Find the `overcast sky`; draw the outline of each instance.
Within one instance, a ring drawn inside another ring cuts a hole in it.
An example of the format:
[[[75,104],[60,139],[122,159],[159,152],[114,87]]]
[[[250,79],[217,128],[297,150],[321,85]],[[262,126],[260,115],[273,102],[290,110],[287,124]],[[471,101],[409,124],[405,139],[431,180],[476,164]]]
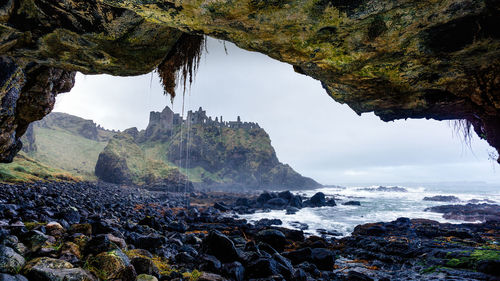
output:
[[[239,49],[227,42],[228,55],[224,51],[224,47],[219,41],[209,40],[208,53],[203,56],[201,65],[190,93],[184,99],[186,110],[202,106],[209,116],[223,116],[225,120],[235,120],[239,114],[242,120],[258,122],[269,134],[280,161],[289,164],[299,172],[324,184],[384,184],[479,181],[500,185],[500,167],[487,156],[492,150],[486,142],[474,137],[470,148],[464,144],[460,137],[454,136],[450,123],[430,120],[405,120],[386,123],[371,113],[359,116],[346,105],[339,104],[328,96],[317,80],[295,73],[291,66],[274,60],[264,55]],[[164,96],[156,74],[150,74],[134,77],[114,77],[106,75],[86,76],[78,73],[73,91],[58,96],[55,111],[65,112],[93,120],[106,128],[122,130],[131,127],[146,128],[150,111],[161,111],[166,105],[170,105],[170,99]],[[180,89],[173,106],[174,112],[181,112],[183,99]]]

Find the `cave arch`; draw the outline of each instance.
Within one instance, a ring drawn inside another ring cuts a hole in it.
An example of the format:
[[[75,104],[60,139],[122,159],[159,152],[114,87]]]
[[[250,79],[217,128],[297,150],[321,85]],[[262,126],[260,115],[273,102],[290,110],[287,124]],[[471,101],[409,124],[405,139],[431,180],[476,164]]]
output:
[[[384,121],[406,118],[467,119],[479,135],[500,151],[500,79],[499,70],[500,34],[497,27],[500,23],[500,3],[496,1],[387,1],[365,0],[352,2],[313,0],[258,1],[252,0],[173,1],[155,0],[110,0],[90,1],[10,0],[0,5],[0,50],[2,69],[0,74],[2,107],[0,118],[0,161],[9,162],[21,146],[19,139],[30,122],[40,119],[52,109],[54,96],[71,88],[75,70],[87,73],[106,73],[114,75],[136,75],[151,71],[162,61],[183,33],[203,34],[233,42],[242,48],[261,52],[273,58],[293,65],[296,71],[320,80],[327,93],[338,102],[345,103],[358,113],[373,111]]]

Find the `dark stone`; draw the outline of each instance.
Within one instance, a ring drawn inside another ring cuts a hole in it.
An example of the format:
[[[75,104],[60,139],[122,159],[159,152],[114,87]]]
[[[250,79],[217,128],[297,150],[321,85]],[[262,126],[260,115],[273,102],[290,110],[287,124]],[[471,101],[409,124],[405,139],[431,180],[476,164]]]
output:
[[[251,263],[250,263],[246,269],[247,277],[250,278],[264,278],[269,276],[274,275],[279,273],[278,268],[278,264],[275,260],[268,258],[261,258]]]
[[[366,275],[362,273],[356,271],[352,271],[352,270],[348,272],[346,280],[351,281],[373,281],[373,279]]]
[[[286,214],[289,215],[295,214],[301,209],[299,209],[295,207],[288,207],[286,210]]]
[[[266,202],[264,205],[266,208],[277,209],[283,209],[288,203],[288,201],[282,198],[273,198]]]
[[[241,281],[243,281],[245,276],[245,269],[241,263],[237,262],[233,262],[231,263],[227,263],[223,265],[222,270],[223,274],[232,280]]]
[[[133,243],[137,248],[146,249],[152,251],[153,251],[158,248],[165,243],[165,238],[160,236],[138,236]]]
[[[256,234],[256,239],[260,241],[264,242],[272,246],[272,247],[280,252],[283,251],[284,247],[288,244],[288,242],[285,236],[281,231],[273,229],[268,229],[260,231]]]
[[[295,265],[299,264],[305,261],[309,261],[311,258],[312,252],[311,248],[306,247],[308,248],[303,248],[298,250],[282,253],[283,256],[288,259]]]
[[[134,267],[137,274],[146,274],[150,275],[159,276],[159,270],[155,265],[150,257],[144,256],[139,256],[137,257],[133,257],[130,261],[131,263]]]
[[[293,275],[294,269],[290,260],[287,259],[280,255],[280,254],[277,253],[273,255],[273,259],[277,261],[278,263],[278,270],[282,276],[283,275],[287,280],[290,280],[291,279]]]
[[[272,194],[268,192],[263,192],[265,193],[260,194],[256,200],[260,205],[266,204],[265,203],[273,198],[276,198]]]
[[[343,203],[342,204],[342,205],[346,205],[359,206],[361,205],[360,201],[348,201]]]
[[[188,226],[185,221],[179,220],[181,221],[174,221],[168,224],[167,228],[169,231],[173,231],[183,233],[187,231],[189,227]]]
[[[28,279],[27,278],[23,276],[18,274],[16,275],[11,275],[3,273],[0,273],[0,281],[28,281]]]
[[[459,202],[460,200],[459,198],[455,196],[450,196],[439,195],[430,197],[425,197],[424,196],[423,201],[428,201],[445,202]]]
[[[481,260],[476,267],[477,270],[484,273],[499,277],[500,275],[500,260]]]
[[[237,198],[235,202],[235,205],[238,206],[245,206],[250,207],[251,205],[251,203],[249,199],[247,198],[241,197],[243,198]]]
[[[287,201],[287,202],[291,200],[294,195],[289,191],[282,191],[284,192],[279,192],[278,194],[278,198],[281,198]]]
[[[210,231],[210,232],[203,242],[203,246],[207,254],[213,255],[214,256],[221,261],[225,262],[229,262],[238,261],[239,257],[238,253],[234,244],[228,237],[218,231]]]
[[[181,252],[175,256],[175,260],[180,263],[193,263],[197,260],[196,259],[192,257],[192,256],[185,252]]]
[[[264,228],[269,227],[273,225],[282,225],[282,221],[279,219],[270,219],[264,218],[254,223],[257,228]]]
[[[301,196],[297,195],[296,195],[292,197],[289,202],[289,206],[297,208],[299,208],[299,209],[303,207],[303,204]]]
[[[221,263],[215,256],[209,255],[202,255],[200,259],[200,269],[203,271],[215,272],[216,273],[220,271],[221,267]]]
[[[320,192],[319,192],[315,194],[307,201],[306,201],[308,206],[311,207],[320,207],[325,206],[326,202],[326,199],[324,193]]]
[[[335,263],[335,252],[332,251],[324,248],[314,248],[312,249],[311,258],[311,262],[315,264],[320,270],[333,270],[333,267]]]
[[[230,210],[230,208],[222,202],[217,202],[214,204],[214,208],[221,211],[225,212]]]
[[[93,254],[91,255],[96,255],[103,252],[107,252],[112,250],[114,249],[118,249],[118,246],[113,243],[109,240],[108,236],[103,234],[100,234],[95,236],[86,244],[84,253],[87,255]]]
[[[299,281],[307,281],[307,274],[303,269],[299,268],[300,269],[295,270],[294,276],[294,280]]]

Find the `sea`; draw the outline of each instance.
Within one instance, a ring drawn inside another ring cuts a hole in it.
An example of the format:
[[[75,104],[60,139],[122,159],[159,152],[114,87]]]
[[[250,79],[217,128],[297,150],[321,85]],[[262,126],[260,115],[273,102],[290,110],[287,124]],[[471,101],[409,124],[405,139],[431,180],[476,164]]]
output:
[[[390,222],[400,217],[432,219],[439,222],[454,223],[462,223],[466,221],[444,219],[440,213],[429,212],[423,210],[432,206],[452,204],[483,203],[500,204],[500,185],[496,185],[481,183],[443,183],[441,184],[412,185],[398,186],[404,188],[407,192],[385,191],[377,191],[378,186],[364,186],[360,185],[346,186],[327,186],[312,190],[297,191],[292,193],[310,197],[317,192],[323,192],[327,198],[335,198],[337,205],[333,207],[303,208],[295,214],[287,215],[285,210],[272,210],[268,212],[258,212],[254,214],[238,216],[251,222],[255,222],[261,219],[279,219],[284,223],[280,226],[295,229],[299,229],[307,223],[308,228],[304,230],[305,234],[316,235],[326,231],[337,232],[339,237],[351,235],[356,225],[377,222]],[[460,202],[446,202],[424,201],[423,198],[438,195],[452,195],[459,198]],[[359,201],[361,206],[341,205],[346,201]]]

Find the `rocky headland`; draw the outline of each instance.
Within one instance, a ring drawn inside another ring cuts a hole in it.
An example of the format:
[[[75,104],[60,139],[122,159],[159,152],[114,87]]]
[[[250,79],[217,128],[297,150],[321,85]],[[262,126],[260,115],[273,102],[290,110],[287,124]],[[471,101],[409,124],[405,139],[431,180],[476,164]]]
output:
[[[354,280],[496,280],[500,277],[499,221],[478,224],[441,224],[436,221],[400,218],[392,222],[364,224],[356,227],[352,235],[339,239],[328,236],[305,236],[301,230],[293,230],[271,225],[278,223],[264,220],[254,224],[225,214],[208,204],[189,204],[205,196],[216,202],[223,199],[242,200],[229,194],[183,193],[156,192],[130,187],[82,182],[78,183],[42,183],[26,185],[0,185],[0,279],[5,280],[136,280]],[[312,205],[316,199],[324,203],[321,196],[304,200]],[[256,198],[268,198],[268,194]]]
[[[225,121],[220,117],[210,118],[203,109],[188,112],[185,118],[175,113],[167,106],[162,112],[151,112],[148,127],[140,132],[135,128],[128,129],[114,136],[100,154],[96,164],[95,173],[98,178],[106,182],[144,185],[158,188],[171,186],[172,190],[183,190],[187,183],[189,191],[195,186],[206,189],[222,189],[236,191],[274,189],[307,189],[321,186],[312,179],[300,175],[289,166],[280,162],[277,157],[269,136],[257,123],[241,121],[239,116],[236,121]]]

